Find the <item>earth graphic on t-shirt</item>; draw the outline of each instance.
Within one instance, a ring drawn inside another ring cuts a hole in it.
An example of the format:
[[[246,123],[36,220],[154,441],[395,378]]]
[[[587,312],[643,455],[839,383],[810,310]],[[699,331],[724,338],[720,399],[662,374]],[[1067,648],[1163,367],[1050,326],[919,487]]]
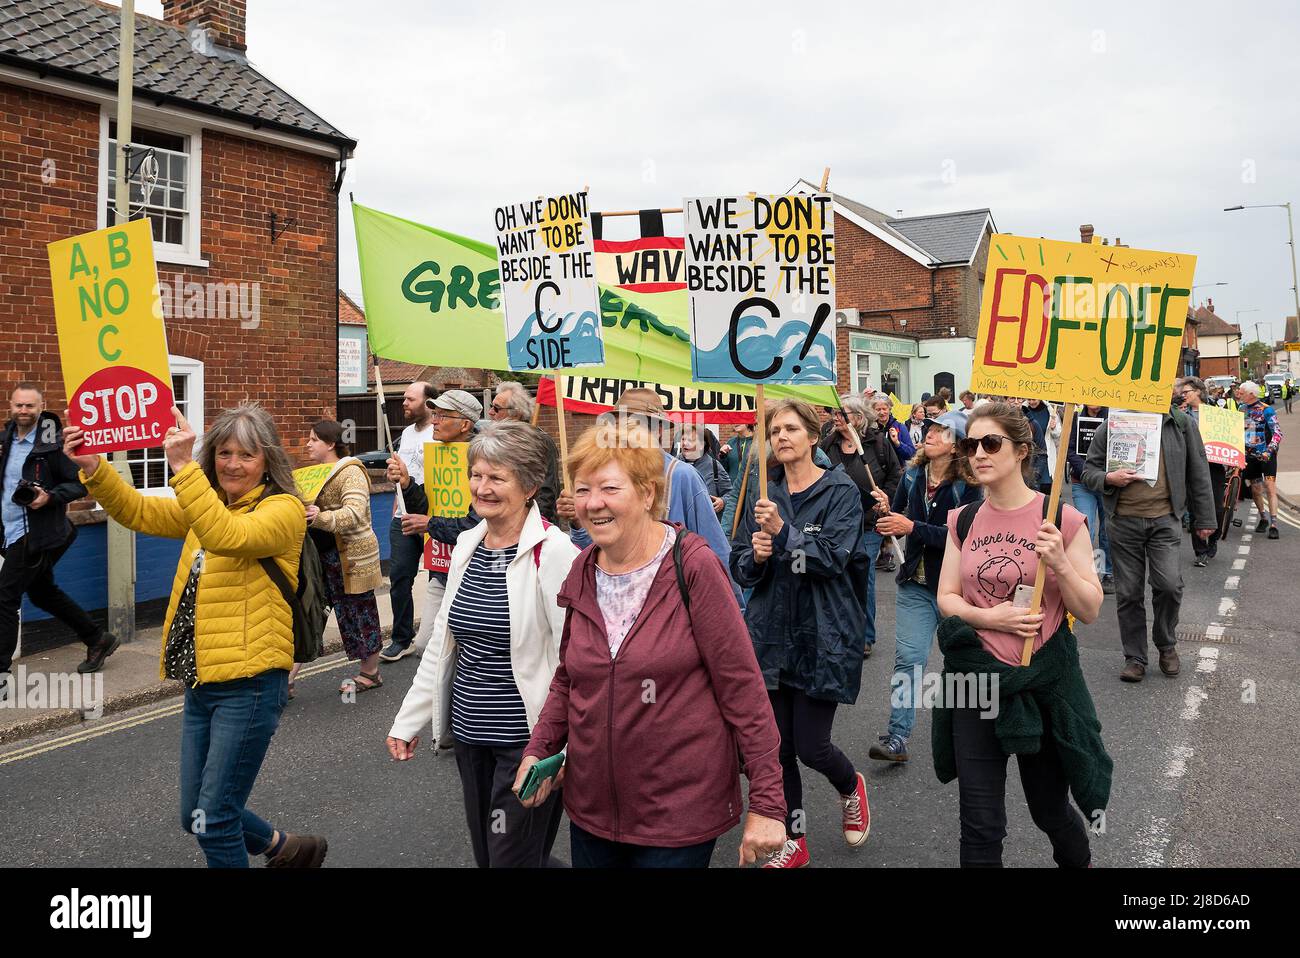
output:
[[[993,556],[977,569],[977,580],[981,589],[995,600],[1002,601],[1010,598],[1019,584],[1023,582],[1023,575],[1019,566],[1009,556]]]

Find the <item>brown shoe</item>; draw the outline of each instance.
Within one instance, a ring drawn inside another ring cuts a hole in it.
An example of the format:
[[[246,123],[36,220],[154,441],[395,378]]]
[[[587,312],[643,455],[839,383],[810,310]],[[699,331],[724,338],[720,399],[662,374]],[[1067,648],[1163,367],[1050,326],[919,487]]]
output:
[[[1141,682],[1145,674],[1145,666],[1138,662],[1134,661],[1129,661],[1120,673],[1121,680],[1134,683]]]
[[[1175,647],[1171,647],[1159,651],[1159,665],[1162,672],[1167,676],[1175,676],[1179,674],[1180,668],[1180,659]]]
[[[267,861],[267,868],[320,868],[326,855],[328,847],[327,840],[321,836],[286,834],[284,845],[278,853]]]

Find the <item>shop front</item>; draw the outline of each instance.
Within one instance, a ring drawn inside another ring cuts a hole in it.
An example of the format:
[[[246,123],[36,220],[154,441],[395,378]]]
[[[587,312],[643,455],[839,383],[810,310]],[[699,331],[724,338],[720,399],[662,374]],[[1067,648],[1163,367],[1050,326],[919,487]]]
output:
[[[909,338],[879,334],[864,334],[850,333],[849,338],[851,386],[854,393],[860,393],[866,386],[903,398],[911,395],[914,362],[919,356],[918,341]]]

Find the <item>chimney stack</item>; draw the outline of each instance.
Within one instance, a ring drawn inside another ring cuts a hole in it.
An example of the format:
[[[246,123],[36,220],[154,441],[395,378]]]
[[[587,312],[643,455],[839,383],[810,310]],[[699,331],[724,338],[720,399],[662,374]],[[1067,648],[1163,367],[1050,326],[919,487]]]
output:
[[[1214,313],[1214,306],[1212,298],[1207,298],[1207,309],[1210,313]]]
[[[202,31],[210,42],[241,53],[246,52],[246,0],[163,0],[164,20],[171,25],[182,28],[190,35],[192,45],[197,50],[206,53],[206,48],[195,42],[196,31]]]
[[[1094,233],[1094,227],[1090,224],[1084,224],[1080,226],[1080,242],[1086,244],[1091,244]]]

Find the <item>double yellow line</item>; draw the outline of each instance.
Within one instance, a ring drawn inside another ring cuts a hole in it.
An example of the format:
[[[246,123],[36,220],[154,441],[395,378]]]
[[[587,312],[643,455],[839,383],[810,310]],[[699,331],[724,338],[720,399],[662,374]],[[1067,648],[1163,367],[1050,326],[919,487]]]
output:
[[[0,754],[0,766],[23,760],[93,739],[179,714],[183,709],[183,698],[178,696],[177,700],[145,712],[106,722],[97,722],[92,726],[45,741],[22,747]],[[305,666],[298,672],[297,680],[348,665],[350,661],[344,657],[332,658]]]

